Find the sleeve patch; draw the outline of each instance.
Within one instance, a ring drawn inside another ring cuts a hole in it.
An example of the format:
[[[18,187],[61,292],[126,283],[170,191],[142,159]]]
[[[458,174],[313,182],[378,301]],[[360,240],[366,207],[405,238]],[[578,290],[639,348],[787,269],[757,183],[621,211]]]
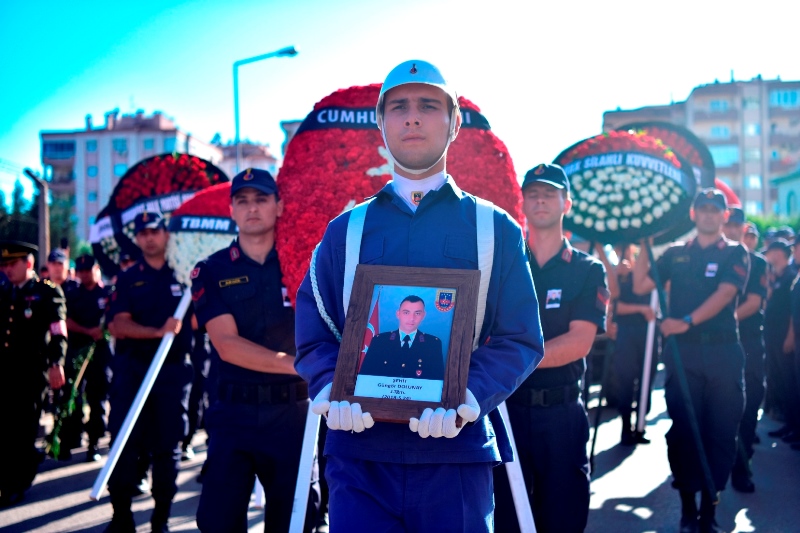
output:
[[[733,268],[736,273],[743,278],[747,276],[747,271],[745,267],[741,265],[734,265]]]
[[[598,287],[597,292],[597,306],[599,310],[605,312],[610,299],[610,294],[608,290],[604,287]]]

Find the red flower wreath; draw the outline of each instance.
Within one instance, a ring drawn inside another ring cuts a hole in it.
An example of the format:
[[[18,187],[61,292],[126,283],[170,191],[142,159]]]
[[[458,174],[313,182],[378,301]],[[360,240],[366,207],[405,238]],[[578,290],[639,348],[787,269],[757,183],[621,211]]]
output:
[[[278,223],[276,244],[285,280],[292,302],[308,267],[313,249],[321,239],[328,223],[346,209],[378,191],[392,178],[380,131],[373,124],[325,128],[300,130],[289,144],[279,178],[280,195],[284,202],[284,212]],[[523,220],[519,187],[511,158],[506,147],[488,128],[468,127],[464,125],[448,152],[447,169],[461,189],[493,202],[519,221]],[[330,108],[359,110],[362,117],[369,116],[374,123],[374,107],[378,99],[380,84],[338,90],[317,103],[306,121]],[[480,114],[479,108],[467,99],[459,98],[462,113]],[[288,231],[280,231],[285,225]]]
[[[616,151],[623,152],[638,152],[651,155],[665,159],[677,168],[681,169],[681,163],[670,148],[659,139],[641,132],[627,131],[609,131],[583,141],[567,150],[557,157],[556,162],[561,165],[593,155],[611,153]]]

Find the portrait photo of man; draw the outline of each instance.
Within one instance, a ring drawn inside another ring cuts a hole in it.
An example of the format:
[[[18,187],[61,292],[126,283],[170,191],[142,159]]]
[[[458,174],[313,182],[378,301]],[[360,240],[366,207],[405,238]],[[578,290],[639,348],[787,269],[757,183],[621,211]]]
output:
[[[426,316],[425,302],[419,296],[409,295],[402,300],[395,314],[398,321],[398,329],[382,332],[372,339],[359,373],[363,375],[384,376],[402,378],[444,380],[444,363],[442,342],[440,338],[418,329]]]

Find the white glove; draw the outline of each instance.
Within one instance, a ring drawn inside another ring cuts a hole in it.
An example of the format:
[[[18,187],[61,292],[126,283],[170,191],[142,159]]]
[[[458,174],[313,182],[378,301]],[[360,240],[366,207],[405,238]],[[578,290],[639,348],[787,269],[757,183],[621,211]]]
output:
[[[412,432],[417,432],[422,439],[430,436],[437,438],[441,437],[452,438],[458,435],[463,427],[456,427],[457,414],[461,416],[465,423],[474,422],[480,416],[480,408],[476,399],[469,389],[467,389],[465,403],[460,405],[457,410],[440,408],[435,409],[426,408],[419,418],[410,418],[409,427]]]
[[[339,430],[352,431],[357,433],[362,432],[366,429],[373,427],[374,421],[369,413],[362,413],[360,403],[355,403],[351,404],[346,401],[330,401],[331,383],[324,387],[312,402],[311,409],[315,414],[326,416],[328,429]]]

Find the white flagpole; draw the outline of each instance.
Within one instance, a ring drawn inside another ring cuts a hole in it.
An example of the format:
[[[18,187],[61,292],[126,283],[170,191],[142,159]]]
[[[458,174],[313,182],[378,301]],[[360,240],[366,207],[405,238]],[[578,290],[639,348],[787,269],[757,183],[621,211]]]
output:
[[[138,418],[172,344],[175,334],[171,332],[164,335],[130,409],[127,414],[119,433],[115,435],[113,444],[106,461],[96,479],[89,498],[98,502],[113,470]],[[173,315],[177,319],[182,320],[191,301],[191,292],[187,287]]]
[[[521,467],[509,416],[505,401],[497,407],[505,421],[509,439],[515,457],[515,461],[505,463],[507,475],[510,486],[516,513],[521,533],[536,533],[536,529],[525,483]]]
[[[645,353],[642,375],[640,382],[640,395],[638,403],[637,423],[636,426],[639,433],[644,431],[646,420],[647,405],[650,391],[650,376],[652,367],[653,351],[655,335],[656,321],[655,316],[658,311],[658,291],[654,289],[651,293],[650,307],[654,312],[654,318],[648,324],[647,329]]]
[[[318,437],[320,417],[311,411],[311,403],[309,402],[305,428],[295,491],[289,533],[302,533],[304,527],[308,502],[312,472]]]

